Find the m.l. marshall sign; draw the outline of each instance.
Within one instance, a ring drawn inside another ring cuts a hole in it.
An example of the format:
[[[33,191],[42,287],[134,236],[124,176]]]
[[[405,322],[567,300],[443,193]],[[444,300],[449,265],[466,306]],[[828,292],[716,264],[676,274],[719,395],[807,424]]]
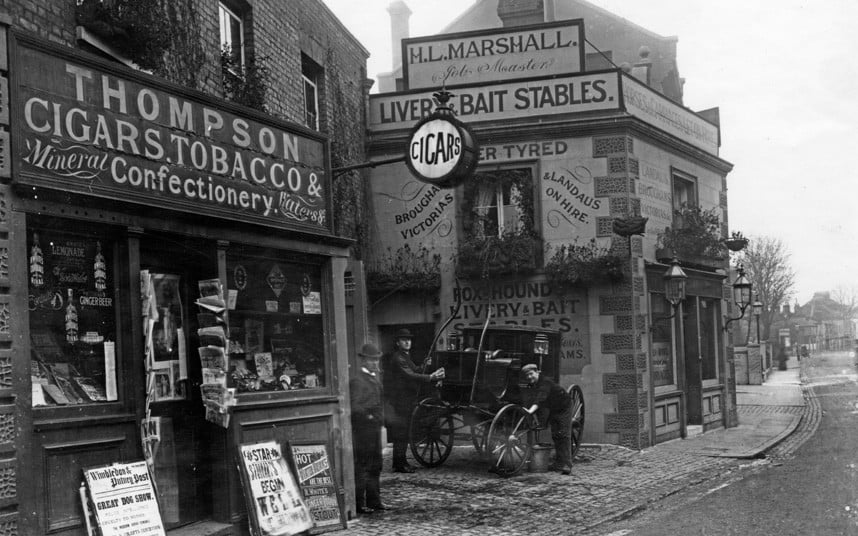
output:
[[[108,65],[20,35],[13,43],[13,110],[18,183],[278,227],[330,232],[329,175],[326,169],[327,151],[324,139],[304,130],[251,113],[236,112],[206,97],[130,71],[119,71]]]

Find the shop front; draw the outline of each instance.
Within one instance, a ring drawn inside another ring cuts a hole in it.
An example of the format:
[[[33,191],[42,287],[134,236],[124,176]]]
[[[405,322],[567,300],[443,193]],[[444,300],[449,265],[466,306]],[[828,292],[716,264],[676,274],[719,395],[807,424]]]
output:
[[[237,467],[239,446],[265,441],[322,443],[330,450],[337,490],[351,489],[350,432],[344,404],[348,378],[344,279],[349,242],[332,234],[328,144],[319,134],[10,30],[8,37],[12,168],[2,192],[8,210],[3,216],[9,244],[10,348],[17,431],[13,451],[17,457],[18,527],[23,534],[85,534],[80,498],[83,469],[145,459],[153,477],[165,528],[171,529],[196,523],[220,534],[247,533],[245,497]]]

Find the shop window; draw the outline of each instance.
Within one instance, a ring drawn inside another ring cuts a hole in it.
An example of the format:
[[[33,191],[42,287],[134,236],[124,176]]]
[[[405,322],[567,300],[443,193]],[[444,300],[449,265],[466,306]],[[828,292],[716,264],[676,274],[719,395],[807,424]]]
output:
[[[672,319],[668,318],[673,311],[671,305],[662,294],[652,293],[650,297],[650,304],[652,323],[652,335],[651,346],[653,387],[676,385],[676,381],[673,336],[672,326],[677,316]]]
[[[323,71],[321,67],[309,58],[302,54],[302,73],[304,101],[305,125],[315,130],[320,130],[320,125],[319,118],[320,114],[319,95],[319,88],[322,78]]]
[[[224,52],[230,54],[231,58],[232,73],[236,76],[241,76],[245,63],[244,28],[244,23],[242,18],[237,11],[231,9],[222,3],[219,3],[219,16],[220,38],[221,47]]]
[[[52,230],[31,228],[28,234],[28,278],[31,357],[32,403],[34,407],[66,406],[103,403],[117,400],[117,357],[115,345],[116,308],[114,290],[113,242],[105,236],[63,233]]]
[[[227,302],[229,329],[228,353],[229,357],[229,387],[235,387],[238,393],[285,391],[326,387],[328,381],[328,369],[325,362],[323,307],[321,292],[321,265],[290,262],[278,259],[230,254],[227,260]]]
[[[693,178],[680,173],[674,172],[673,177],[673,210],[677,211],[685,207],[697,206],[698,202],[697,195],[696,184]]]

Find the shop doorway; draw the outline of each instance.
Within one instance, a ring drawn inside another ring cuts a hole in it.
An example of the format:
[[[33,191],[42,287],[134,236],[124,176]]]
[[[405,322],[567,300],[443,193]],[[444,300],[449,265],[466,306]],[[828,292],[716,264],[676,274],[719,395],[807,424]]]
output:
[[[201,249],[199,244],[177,243],[163,239],[141,242],[141,289],[145,288],[147,277],[150,285],[148,313],[144,313],[144,335],[151,339],[143,343],[152,349],[153,359],[146,359],[145,385],[137,389],[136,396],[144,414],[140,434],[146,449],[154,446],[144,455],[150,460],[165,525],[168,529],[211,518],[213,513],[212,480],[213,475],[212,448],[224,440],[218,437],[218,428],[205,420],[205,408],[201,397],[202,371],[198,354],[198,326],[196,300],[199,296],[198,281],[217,278],[217,255],[214,247],[209,251]],[[143,308],[148,307],[144,297]]]
[[[682,326],[683,332],[683,346],[685,381],[687,425],[703,425],[702,392],[702,366],[700,346],[700,340],[697,300],[690,296],[683,305],[684,309]]]

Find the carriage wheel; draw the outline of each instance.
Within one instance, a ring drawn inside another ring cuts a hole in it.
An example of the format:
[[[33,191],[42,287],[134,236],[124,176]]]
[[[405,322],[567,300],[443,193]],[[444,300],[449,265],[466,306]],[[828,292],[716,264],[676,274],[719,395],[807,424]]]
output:
[[[570,453],[573,461],[581,445],[581,440],[583,433],[585,418],[585,405],[582,391],[580,387],[574,384],[566,390],[572,398],[571,407],[571,421],[570,432],[571,446]]]
[[[411,451],[415,459],[422,465],[426,467],[436,467],[442,464],[449,456],[453,448],[455,426],[450,406],[441,400],[434,398],[427,398],[422,400],[412,412],[409,433]]]
[[[499,411],[492,421],[489,429],[485,447],[486,453],[492,464],[491,470],[502,476],[510,476],[519,472],[530,459],[538,425],[536,418],[519,405],[513,404],[508,404]]]

